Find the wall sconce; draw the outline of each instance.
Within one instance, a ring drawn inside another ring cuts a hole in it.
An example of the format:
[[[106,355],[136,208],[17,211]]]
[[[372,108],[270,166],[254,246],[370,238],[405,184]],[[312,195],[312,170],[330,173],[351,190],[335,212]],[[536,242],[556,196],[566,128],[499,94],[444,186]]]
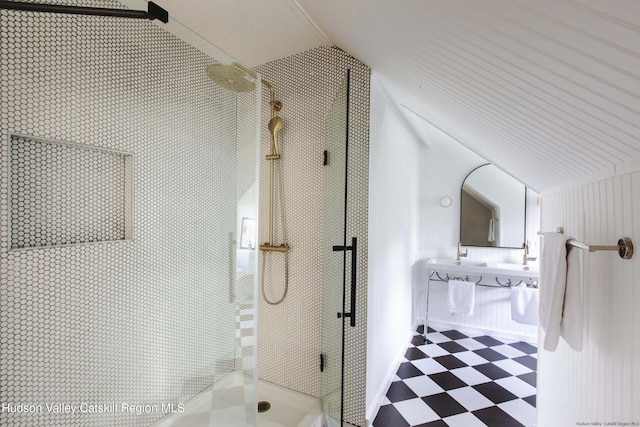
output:
[[[451,206],[452,205],[452,201],[451,197],[447,196],[445,196],[440,199],[440,205],[445,208],[447,208]]]

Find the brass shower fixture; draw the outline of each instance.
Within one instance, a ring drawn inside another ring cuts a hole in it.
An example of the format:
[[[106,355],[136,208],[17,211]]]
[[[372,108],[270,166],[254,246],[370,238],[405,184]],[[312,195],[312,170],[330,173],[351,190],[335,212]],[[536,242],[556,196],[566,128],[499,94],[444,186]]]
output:
[[[265,80],[261,79],[262,84],[269,89],[270,97],[270,120],[268,126],[271,136],[271,146],[270,153],[266,156],[266,160],[270,162],[270,182],[269,205],[269,241],[259,246],[259,250],[267,252],[273,251],[280,252],[288,252],[290,248],[287,243],[283,243],[279,245],[274,245],[274,202],[275,180],[275,161],[280,160],[280,156],[277,138],[277,134],[282,128],[284,123],[282,119],[274,114],[282,109],[282,102],[275,99],[275,91],[273,86]],[[233,63],[234,66],[256,79],[257,75],[252,71],[242,65],[237,63]],[[282,182],[280,182],[280,189],[282,189]],[[283,219],[283,229],[284,227],[284,217]],[[284,241],[286,242],[286,237],[284,237]]]
[[[279,112],[282,108],[282,102],[275,99],[275,91],[273,86],[268,82],[261,78],[261,83],[269,89],[270,95],[271,119],[275,118],[275,112]],[[244,72],[256,80],[258,75],[251,70],[245,67],[241,64],[235,62],[231,65]]]
[[[287,242],[283,196],[283,183],[282,168],[278,174],[278,184],[281,222],[282,226],[282,244],[274,245],[274,213],[275,209],[274,202],[276,163],[281,158],[278,145],[277,135],[284,125],[283,119],[274,114],[282,109],[282,102],[276,100],[274,87],[266,81],[261,79],[261,83],[270,90],[270,119],[268,126],[271,136],[270,152],[265,159],[270,162],[269,216],[269,241],[259,246],[262,256],[261,290],[264,300],[271,305],[277,305],[285,299],[288,291],[289,274],[288,261],[288,254],[290,247]],[[226,89],[236,92],[249,92],[255,89],[254,82],[246,78],[247,75],[257,81],[257,74],[238,63],[228,64],[213,63],[207,67],[207,73],[212,80]],[[281,252],[285,254],[285,282],[284,291],[280,299],[274,302],[269,300],[266,295],[264,286],[266,257],[266,252]]]

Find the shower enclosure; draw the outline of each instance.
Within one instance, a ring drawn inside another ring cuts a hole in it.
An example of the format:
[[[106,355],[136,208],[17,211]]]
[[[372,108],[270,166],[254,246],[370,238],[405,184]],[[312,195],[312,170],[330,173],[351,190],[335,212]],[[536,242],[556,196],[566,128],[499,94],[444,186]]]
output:
[[[323,199],[323,275],[321,391],[322,405],[325,421],[329,427],[342,426],[344,418],[344,376],[345,328],[355,325],[356,318],[355,305],[355,271],[353,267],[357,254],[357,239],[347,236],[347,175],[349,145],[348,130],[350,74],[348,70],[330,108],[325,126],[325,143],[323,183],[325,189]]]
[[[190,425],[254,426],[256,409],[255,340],[256,257],[254,224],[257,216],[257,146],[259,138],[259,83],[251,92],[235,93],[215,84],[206,75],[206,66],[216,62],[230,63],[235,60],[200,39],[169,17],[169,24],[134,19],[4,10],[0,10],[1,78],[0,109],[0,403],[0,425],[83,426],[87,425],[148,426],[171,414],[183,412],[192,398],[208,388],[214,399],[191,414]],[[77,0],[74,5],[122,9],[129,5],[109,0]]]

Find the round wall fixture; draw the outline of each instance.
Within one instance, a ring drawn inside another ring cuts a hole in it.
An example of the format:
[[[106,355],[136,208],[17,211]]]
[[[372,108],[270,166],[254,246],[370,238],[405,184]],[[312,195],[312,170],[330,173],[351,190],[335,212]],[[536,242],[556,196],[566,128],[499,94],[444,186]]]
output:
[[[443,207],[447,208],[451,206],[452,205],[452,201],[451,197],[447,196],[445,196],[440,199],[440,205]]]

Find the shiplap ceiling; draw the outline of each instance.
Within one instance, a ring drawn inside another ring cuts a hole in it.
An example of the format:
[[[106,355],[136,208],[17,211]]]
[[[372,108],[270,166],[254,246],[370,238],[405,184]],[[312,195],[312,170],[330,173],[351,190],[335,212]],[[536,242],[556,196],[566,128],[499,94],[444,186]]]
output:
[[[381,78],[394,101],[539,191],[545,190],[618,165],[640,157],[640,1],[636,0],[393,0],[236,0],[158,0],[175,18],[246,64],[254,66],[324,44],[334,44],[369,65]]]

